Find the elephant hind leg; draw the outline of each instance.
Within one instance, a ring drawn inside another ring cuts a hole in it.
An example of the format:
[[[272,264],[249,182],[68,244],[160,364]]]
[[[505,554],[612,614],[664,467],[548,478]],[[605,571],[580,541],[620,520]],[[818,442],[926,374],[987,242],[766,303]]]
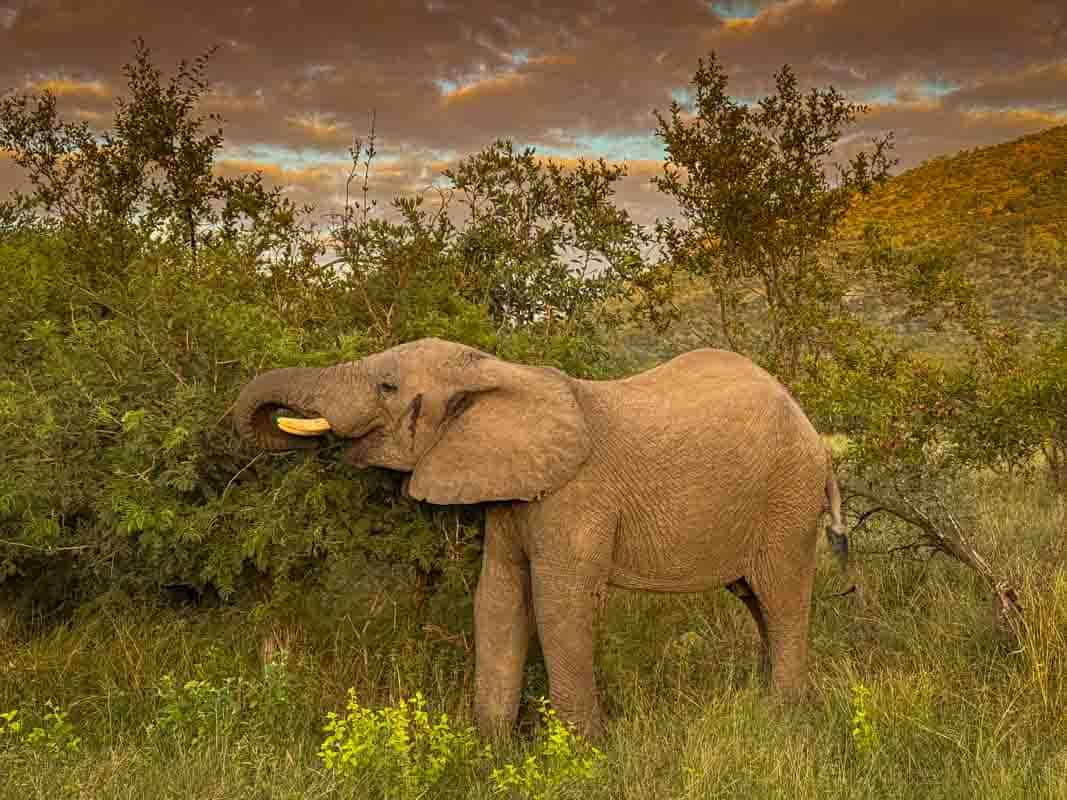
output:
[[[770,664],[770,685],[772,690],[790,696],[799,696],[807,686],[807,659],[811,588],[813,580],[813,569],[805,569],[802,575],[791,575],[786,582],[779,576],[767,581],[756,580],[751,584],[755,596],[742,601],[757,605],[765,625],[768,656]]]
[[[769,683],[771,671],[769,640],[766,622],[758,599],[746,579],[742,577],[727,585],[726,588],[744,604],[751,614],[758,628],[760,641],[759,678],[765,685]]]

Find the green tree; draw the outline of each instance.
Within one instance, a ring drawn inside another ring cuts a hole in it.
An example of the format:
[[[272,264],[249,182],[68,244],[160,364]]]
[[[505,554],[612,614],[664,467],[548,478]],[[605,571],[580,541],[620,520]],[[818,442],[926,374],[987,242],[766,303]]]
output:
[[[892,135],[886,134],[839,166],[829,161],[844,131],[867,108],[848,102],[832,88],[802,93],[788,65],[775,74],[775,91],[751,106],[733,101],[727,91],[727,75],[713,54],[694,73],[692,114],[673,102],[668,116],[658,114],[658,135],[664,139],[668,157],[657,187],[679,204],[682,220],[657,223],[665,252],[678,267],[706,281],[717,302],[720,336],[728,345],[757,359],[786,383],[822,429],[847,435],[846,451],[836,459],[848,507],[859,521],[884,511],[931,552],[943,552],[966,562],[987,580],[1006,610],[1016,607],[1013,592],[968,541],[968,511],[955,490],[967,470],[976,467],[1010,468],[1032,456],[1038,441],[1020,428],[1017,417],[1005,413],[1006,384],[991,379],[1018,358],[1017,338],[1011,330],[992,324],[955,251],[944,246],[905,251],[892,247],[889,232],[871,227],[858,245],[844,246],[834,237],[856,197],[889,176]],[[958,327],[966,342],[955,364],[936,364],[906,341],[863,320],[844,303],[847,294],[873,292],[882,304],[902,306],[906,314]]]
[[[532,147],[516,152],[511,142],[500,140],[443,173],[451,182],[451,189],[459,193],[466,221],[455,242],[463,269],[461,279],[465,295],[487,303],[494,320],[501,325],[520,326],[542,321],[578,331],[595,325],[608,310],[607,301],[630,294],[648,268],[642,255],[649,242],[646,232],[633,222],[628,213],[613,204],[615,185],[625,174],[625,167],[608,165],[602,158],[592,163],[582,159],[570,171],[555,161],[539,159]]]
[[[330,231],[336,259],[323,259],[322,231],[257,173],[226,178],[213,175],[214,160],[224,140],[195,114],[205,86],[206,55],[167,83],[140,42],[111,130],[100,132],[62,119],[55,96],[9,97],[0,102],[0,140],[30,178],[30,190],[0,208],[0,265],[8,301],[0,305],[0,430],[7,444],[0,484],[0,596],[28,615],[64,611],[105,594],[151,595],[169,588],[226,598],[247,596],[266,584],[279,600],[314,585],[344,592],[354,569],[408,575],[423,589],[433,585],[465,593],[479,549],[478,511],[422,506],[399,495],[399,480],[383,472],[353,472],[336,446],[309,456],[281,455],[270,460],[234,435],[227,413],[242,384],[263,369],[351,360],[403,340],[431,334],[468,343],[512,359],[550,364],[584,376],[606,376],[615,368],[591,320],[608,301],[629,291],[620,270],[608,291],[597,284],[586,292],[570,271],[551,272],[582,297],[566,324],[539,311],[494,318],[489,302],[500,274],[471,273],[464,257],[470,221],[450,219],[447,190],[436,208],[418,198],[396,198],[388,220],[367,201],[349,203]],[[589,242],[609,254],[625,248],[631,225],[610,203],[611,176],[579,178],[527,161],[565,194],[532,216],[537,227],[564,215],[579,232],[556,235],[556,242]],[[518,208],[505,172],[477,179],[502,209]],[[368,150],[357,146],[347,186],[369,178]],[[504,236],[500,252],[518,258],[519,248]]]
[[[379,215],[369,195],[370,175],[376,151],[373,129],[366,143],[357,140],[349,151],[353,164],[346,181],[346,206],[334,218],[331,234],[337,257],[332,263],[344,268],[345,283],[359,307],[363,322],[384,346],[419,332],[410,322],[432,308],[459,314],[459,305],[483,310],[497,333],[537,332],[547,337],[595,337],[607,320],[621,315],[627,298],[634,315],[657,319],[665,314],[667,296],[665,274],[645,257],[652,237],[614,204],[615,184],[624,176],[623,168],[582,160],[572,169],[537,157],[532,147],[518,153],[510,141],[497,141],[444,172],[435,208],[420,196],[393,199],[391,220]],[[485,340],[470,343],[493,347]]]
[[[889,174],[891,135],[875,140],[871,151],[860,151],[837,170],[836,180],[831,183],[828,160],[845,127],[868,108],[848,102],[833,88],[802,93],[788,64],[775,75],[775,91],[751,107],[733,100],[727,91],[728,77],[713,52],[707,61],[701,59],[692,81],[694,104],[692,116],[675,100],[666,116],[657,111],[657,135],[664,140],[667,153],[663,176],[654,179],[659,189],[678,203],[684,226],[669,218],[658,225],[665,252],[678,267],[707,278],[717,300],[723,337],[735,350],[756,350],[786,381],[796,374],[803,360],[825,348],[825,321],[837,313],[847,285],[820,259],[856,193],[866,191]],[[767,316],[766,334],[747,324],[745,310],[754,299]]]
[[[224,141],[219,115],[196,116],[196,110],[210,84],[205,75],[213,49],[190,62],[181,60],[174,76],[166,82],[143,39],[136,39],[134,61],[124,67],[130,97],[117,98],[112,129],[94,132],[86,122],[68,122],[60,116],[56,97],[49,91],[28,95],[9,94],[0,99],[0,147],[9,150],[30,183],[30,192],[13,195],[0,219],[23,219],[29,212],[61,234],[66,260],[93,288],[123,283],[136,259],[154,249],[165,247],[198,265],[203,247],[215,243],[230,246],[245,259],[247,269],[266,264],[308,272],[319,250],[301,219],[311,208],[298,208],[277,189],[265,189],[258,174],[231,179],[214,175],[215,159]]]

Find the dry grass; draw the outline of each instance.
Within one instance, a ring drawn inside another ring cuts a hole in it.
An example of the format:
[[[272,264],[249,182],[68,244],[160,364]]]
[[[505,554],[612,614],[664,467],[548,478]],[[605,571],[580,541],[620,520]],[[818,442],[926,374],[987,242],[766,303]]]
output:
[[[766,697],[754,683],[756,636],[746,611],[728,593],[672,597],[617,593],[609,601],[597,656],[606,703],[612,714],[605,766],[592,784],[567,790],[560,796],[596,798],[1061,798],[1067,795],[1067,511],[1064,501],[1042,487],[983,478],[974,487],[981,521],[978,542],[1020,586],[1025,614],[1015,638],[998,626],[981,582],[958,565],[940,558],[930,564],[873,554],[862,556],[858,575],[866,590],[863,610],[846,598],[827,599],[844,585],[828,555],[820,570],[812,629],[812,692],[804,705],[784,708]],[[238,612],[207,615],[99,610],[82,621],[29,641],[0,640],[0,710],[37,708],[50,697],[66,708],[83,741],[80,753],[57,757],[42,751],[0,746],[0,798],[243,798],[366,797],[358,783],[339,784],[325,772],[316,756],[324,713],[341,707],[347,686],[355,686],[364,705],[382,705],[421,688],[433,704],[469,722],[473,661],[462,640],[424,632],[403,598],[380,595],[352,597],[347,607],[307,607],[284,618],[258,622]],[[145,732],[144,725],[157,718],[162,702],[156,688],[165,673],[222,682],[228,675],[256,677],[281,648],[289,652],[290,695],[279,722],[208,737],[201,744]],[[867,745],[852,732],[855,686],[867,686],[866,712],[876,741]],[[874,527],[855,543],[858,550],[878,551],[897,541],[889,531]],[[490,797],[487,780],[444,789],[442,797]],[[444,629],[469,631],[469,609],[428,621]],[[531,666],[531,691],[544,691],[544,671]]]

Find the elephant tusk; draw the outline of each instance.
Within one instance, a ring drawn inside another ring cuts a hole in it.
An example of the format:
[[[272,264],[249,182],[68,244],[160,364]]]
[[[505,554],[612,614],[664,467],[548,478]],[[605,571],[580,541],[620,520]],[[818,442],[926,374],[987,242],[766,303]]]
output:
[[[331,430],[330,423],[324,418],[307,419],[284,417],[280,417],[276,420],[279,428],[285,432],[293,435],[310,437],[320,435]]]

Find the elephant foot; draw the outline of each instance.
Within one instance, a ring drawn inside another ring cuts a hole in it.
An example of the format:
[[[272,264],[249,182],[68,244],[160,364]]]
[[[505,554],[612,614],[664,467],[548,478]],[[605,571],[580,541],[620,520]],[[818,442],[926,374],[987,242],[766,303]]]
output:
[[[513,721],[498,717],[488,717],[483,714],[476,714],[476,719],[477,729],[481,737],[492,742],[501,742],[511,737],[514,727]]]
[[[476,725],[481,737],[494,741],[500,741],[508,738],[513,734],[518,714],[518,704],[517,699],[512,703],[510,696],[502,701],[494,702],[490,699],[476,699],[475,706]]]
[[[813,687],[806,677],[798,680],[785,682],[772,680],[769,693],[773,703],[780,708],[786,708],[806,705],[813,697]]]

